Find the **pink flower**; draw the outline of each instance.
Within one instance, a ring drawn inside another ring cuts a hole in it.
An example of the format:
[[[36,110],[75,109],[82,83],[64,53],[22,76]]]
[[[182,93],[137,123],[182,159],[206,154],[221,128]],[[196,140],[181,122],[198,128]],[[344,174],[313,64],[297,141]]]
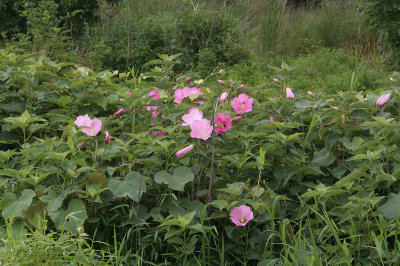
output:
[[[221,80],[218,80],[216,81],[220,84],[221,84],[225,83]]]
[[[76,120],[73,122],[79,127],[86,127],[80,130],[82,131],[82,132],[89,136],[95,136],[100,132],[102,125],[102,121],[99,119],[95,118],[92,120],[87,114],[84,116],[78,116]]]
[[[385,93],[387,94],[384,94],[380,97],[379,98],[376,103],[376,105],[381,106],[382,106],[387,103],[390,99],[391,98],[391,94],[389,93]]]
[[[308,95],[312,95],[312,92],[311,91],[307,91]]]
[[[221,133],[225,132],[231,128],[232,124],[232,119],[231,117],[226,115],[223,113],[218,113],[215,118],[214,124],[215,122],[216,127],[214,130],[217,134],[221,134]]]
[[[336,110],[340,109],[336,106],[331,107],[335,110]]]
[[[157,116],[157,111],[153,111],[151,117],[152,118],[156,118]]]
[[[394,81],[394,78],[392,77],[388,78],[392,81]]]
[[[129,92],[127,92],[127,95],[130,96],[132,94]]]
[[[254,218],[253,213],[251,210],[251,208],[245,205],[241,205],[241,206],[233,208],[230,213],[230,218],[233,223],[238,226],[245,226],[248,222]]]
[[[108,131],[105,131],[105,137],[106,135],[105,140],[105,141],[107,145],[112,138],[113,138],[109,133]]]
[[[159,137],[165,136],[166,134],[166,132],[164,131],[159,131],[157,135]]]
[[[239,87],[241,89],[243,89],[245,86],[245,84],[241,84]]]
[[[151,93],[150,91],[148,95],[150,96],[154,96],[147,102],[150,103],[152,101],[156,100],[160,98],[160,94],[156,92],[158,88],[155,87],[153,91],[152,89]]]
[[[286,98],[290,99],[294,98],[294,95],[291,89],[290,88],[286,88]]]
[[[115,116],[117,116],[123,112],[127,112],[126,111],[125,109],[122,109],[118,110],[116,113],[115,111]]]
[[[186,80],[187,84],[188,83],[192,80],[191,79],[189,76]]]
[[[87,113],[85,116],[78,116],[74,122],[76,126],[81,127],[86,126],[90,126],[90,122],[91,120]]]
[[[229,93],[226,92],[222,93],[222,94],[219,98],[219,102],[223,102],[228,98],[228,94]]]
[[[231,104],[237,114],[241,114],[252,111],[253,98],[249,98],[246,94],[240,94],[239,96],[233,99]]]
[[[272,123],[274,121],[274,117],[271,115],[269,118],[269,119]]]
[[[204,101],[194,101],[192,102],[200,105],[204,104]]]
[[[177,89],[176,91],[175,89],[174,95],[175,97],[174,102],[178,104],[182,104],[181,103],[184,97],[184,94],[182,90],[181,89]]]
[[[178,104],[181,104],[183,99],[190,96],[191,95],[204,95],[199,88],[195,87],[192,88],[186,87],[183,89],[176,89],[174,95],[175,97],[174,102]]]
[[[279,79],[275,78],[273,78],[273,82],[278,83],[279,81]]]
[[[182,149],[175,153],[177,154],[174,154],[178,157],[181,157],[185,155],[190,152],[193,148],[193,145],[190,145]]]
[[[244,117],[240,116],[237,116],[233,118],[237,121],[238,121],[242,119]]]
[[[182,120],[185,122],[181,125],[184,126],[190,126],[194,121],[198,120],[202,120],[203,118],[203,112],[202,112],[196,108],[191,108],[189,111],[189,113],[182,116]]]
[[[160,109],[162,107],[156,106],[146,106],[146,110],[148,111]]]
[[[197,138],[205,140],[207,140],[211,135],[213,128],[210,124],[211,123],[210,120],[202,118],[204,119],[200,120],[195,120],[190,126],[191,130],[190,135],[192,138]]]

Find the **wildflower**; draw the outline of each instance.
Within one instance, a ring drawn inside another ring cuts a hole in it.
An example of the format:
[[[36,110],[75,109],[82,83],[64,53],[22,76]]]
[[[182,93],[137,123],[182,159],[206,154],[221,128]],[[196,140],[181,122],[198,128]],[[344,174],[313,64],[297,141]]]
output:
[[[127,92],[127,95],[130,96],[132,94],[129,92]]]
[[[191,79],[189,76],[186,80],[187,84],[188,83],[192,80]]]
[[[196,120],[202,120],[203,118],[203,112],[202,112],[196,108],[191,108],[189,111],[189,113],[182,116],[182,120],[185,122],[181,125],[184,126],[189,126]]]
[[[112,138],[113,138],[109,133],[108,131],[105,131],[105,137],[106,135],[105,140],[105,141],[107,145]]]
[[[87,114],[84,116],[78,116],[76,120],[73,122],[79,127],[86,127],[80,130],[82,131],[82,132],[89,136],[95,136],[100,132],[102,125],[102,121],[99,119],[95,118],[92,120]]]
[[[312,92],[311,91],[307,91],[308,95],[312,95]]]
[[[193,148],[193,145],[190,145],[182,149],[175,153],[177,154],[174,154],[178,157],[181,157],[185,155],[190,152]]]
[[[192,102],[200,105],[204,104],[204,101],[194,101]]]
[[[219,102],[221,102],[221,103],[225,101],[228,97],[229,94],[226,92],[222,93],[222,94],[219,98]]]
[[[221,80],[218,80],[216,81],[220,84],[221,84],[225,83]]]
[[[148,95],[150,96],[154,96],[147,102],[150,103],[152,101],[156,100],[160,98],[160,94],[158,92],[157,94],[157,89],[159,89],[155,87],[153,91],[152,89],[151,93],[150,91]]]
[[[275,78],[273,78],[273,82],[278,83],[279,81],[279,79]]]
[[[162,107],[156,106],[146,106],[146,110],[148,111],[160,109]]]
[[[153,111],[151,117],[152,119],[153,117],[153,119],[157,117],[157,111]]]
[[[245,84],[241,84],[239,87],[241,89],[243,89],[245,86]]]
[[[232,119],[231,117],[226,115],[223,113],[218,113],[215,118],[215,125],[217,126],[214,130],[217,134],[221,134],[221,133],[225,132],[231,128],[232,124]]]
[[[241,114],[252,111],[253,98],[249,98],[246,94],[240,94],[239,96],[233,99],[231,104],[237,114]]]
[[[190,135],[192,138],[197,138],[205,140],[207,140],[211,135],[213,128],[210,124],[211,123],[210,120],[202,118],[204,119],[200,120],[195,120],[190,126],[191,130]]]
[[[392,77],[388,78],[392,81],[394,81],[394,78]]]
[[[340,109],[336,106],[331,107],[335,110],[336,110]]]
[[[244,117],[240,116],[237,116],[233,118],[237,121],[238,121],[242,119]]]
[[[117,116],[123,112],[127,112],[126,111],[125,109],[122,109],[118,110],[116,113],[115,111],[115,116]]]
[[[389,93],[385,93],[387,94],[384,94],[381,96],[379,98],[376,102],[376,105],[381,106],[385,105],[390,99],[391,98],[391,94]]]
[[[254,218],[253,215],[253,211],[252,213],[251,208],[245,205],[241,205],[241,206],[233,208],[230,213],[230,218],[233,223],[238,226],[245,226],[248,222]]]
[[[291,89],[290,88],[286,88],[286,98],[290,99],[294,98],[294,95]]]
[[[274,121],[274,117],[271,115],[269,118],[269,119],[272,123]]]

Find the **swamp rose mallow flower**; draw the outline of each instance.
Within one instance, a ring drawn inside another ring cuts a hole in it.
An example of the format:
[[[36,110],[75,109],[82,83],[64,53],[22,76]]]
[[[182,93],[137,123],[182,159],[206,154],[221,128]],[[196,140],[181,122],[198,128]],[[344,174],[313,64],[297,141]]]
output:
[[[244,117],[240,116],[237,116],[233,118],[237,121],[238,121],[242,119]]]
[[[376,105],[381,106],[385,105],[390,99],[391,98],[391,94],[389,93],[385,93],[387,94],[384,94],[381,96],[379,98],[376,102]]]
[[[294,95],[291,89],[290,88],[286,88],[286,98],[291,99],[295,98],[294,97]]]
[[[121,108],[122,109],[119,109],[116,113],[115,111],[115,116],[117,116],[123,112],[126,112],[126,110]]]
[[[241,84],[239,87],[241,89],[243,89],[245,86],[245,84]]]
[[[226,115],[223,113],[218,113],[215,118],[215,119],[214,123],[216,127],[214,130],[217,134],[221,134],[221,133],[225,132],[231,128],[232,124],[232,119],[230,116]]]
[[[275,78],[273,78],[273,82],[278,83],[279,81],[279,79]]]
[[[160,94],[158,92],[157,94],[157,89],[159,89],[155,87],[153,91],[152,89],[151,93],[150,91],[148,95],[150,96],[154,96],[146,103],[150,103],[152,101],[156,100],[160,98]]]
[[[271,115],[269,118],[270,122],[273,122],[274,121],[274,117]]]
[[[100,119],[94,118],[95,119],[91,120],[87,113],[85,116],[78,116],[76,120],[74,122],[76,126],[81,127],[86,127],[81,129],[82,132],[89,136],[96,136],[100,131],[102,126],[102,122]]]
[[[223,81],[222,80],[218,80],[216,81],[220,84],[223,84]]]
[[[178,157],[181,157],[185,155],[190,152],[193,148],[193,145],[190,145],[182,149],[175,153],[177,154],[174,154]]]
[[[221,103],[225,101],[228,97],[229,94],[226,92],[222,93],[222,94],[219,98],[219,102],[221,102]]]
[[[176,89],[174,93],[175,98],[174,101],[175,103],[180,104],[181,104],[183,99],[188,97],[191,95],[204,95],[199,88],[195,87],[192,88],[186,87],[183,89]]]
[[[113,138],[109,133],[108,131],[105,131],[105,137],[106,135],[105,140],[105,141],[107,145],[112,138]]]
[[[233,99],[231,104],[237,114],[241,114],[245,113],[253,111],[252,110],[253,98],[249,98],[248,95],[244,94],[240,94],[239,96]]]
[[[191,79],[189,76],[186,80],[187,84],[188,83],[192,80]]]
[[[210,124],[211,122],[210,120],[202,118],[204,119],[200,120],[195,120],[190,126],[191,130],[190,135],[192,138],[197,138],[205,140],[207,140],[211,135],[213,128]]]
[[[181,125],[184,126],[190,126],[194,121],[198,120],[202,120],[203,118],[203,112],[199,110],[196,108],[191,108],[189,111],[189,113],[182,116],[182,120],[185,122]]]
[[[233,223],[238,226],[245,226],[248,222],[254,218],[253,213],[251,210],[251,208],[245,205],[240,205],[242,206],[235,207],[231,210],[230,214],[230,218]]]

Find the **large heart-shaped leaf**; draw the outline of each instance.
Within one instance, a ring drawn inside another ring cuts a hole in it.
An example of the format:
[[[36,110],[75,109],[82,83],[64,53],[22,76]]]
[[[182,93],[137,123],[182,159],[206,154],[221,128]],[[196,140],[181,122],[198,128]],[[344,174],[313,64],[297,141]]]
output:
[[[1,203],[3,211],[2,212],[4,219],[7,219],[11,217],[25,217],[25,214],[30,205],[31,205],[33,198],[36,195],[35,192],[29,189],[25,189],[22,193],[19,199],[17,197],[14,193],[6,193],[2,198]]]
[[[194,180],[194,175],[189,168],[185,167],[176,167],[174,171],[173,175],[172,175],[165,171],[160,171],[155,174],[154,179],[156,183],[163,184],[161,183],[167,184],[171,189],[180,191],[184,191],[184,187],[186,183],[187,183]]]
[[[77,228],[81,226],[84,220],[87,216],[86,208],[82,200],[78,199],[74,199],[69,202],[67,210],[61,208],[53,212],[48,212],[51,218],[58,229],[62,228],[70,232],[75,234],[79,232]]]
[[[110,179],[108,185],[108,186],[112,193],[114,194],[118,197],[125,197],[127,196],[136,202],[138,202],[143,192],[146,192],[146,185],[144,181],[142,176],[137,172],[132,171],[128,174],[124,180],[120,180],[115,178]]]
[[[377,209],[378,211],[383,213],[388,217],[391,219],[396,219],[400,209],[400,193],[398,194],[390,193],[390,194],[386,203],[382,205]]]

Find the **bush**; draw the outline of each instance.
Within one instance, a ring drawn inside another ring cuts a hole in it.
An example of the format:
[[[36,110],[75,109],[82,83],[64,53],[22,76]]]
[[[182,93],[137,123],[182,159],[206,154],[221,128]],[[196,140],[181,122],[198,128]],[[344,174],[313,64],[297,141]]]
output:
[[[400,13],[400,7],[398,1],[394,0],[363,0],[361,9],[365,16],[365,24],[374,34],[378,36],[378,41],[380,49],[384,52],[384,54],[392,68],[399,70],[400,68],[400,33],[399,29]]]

